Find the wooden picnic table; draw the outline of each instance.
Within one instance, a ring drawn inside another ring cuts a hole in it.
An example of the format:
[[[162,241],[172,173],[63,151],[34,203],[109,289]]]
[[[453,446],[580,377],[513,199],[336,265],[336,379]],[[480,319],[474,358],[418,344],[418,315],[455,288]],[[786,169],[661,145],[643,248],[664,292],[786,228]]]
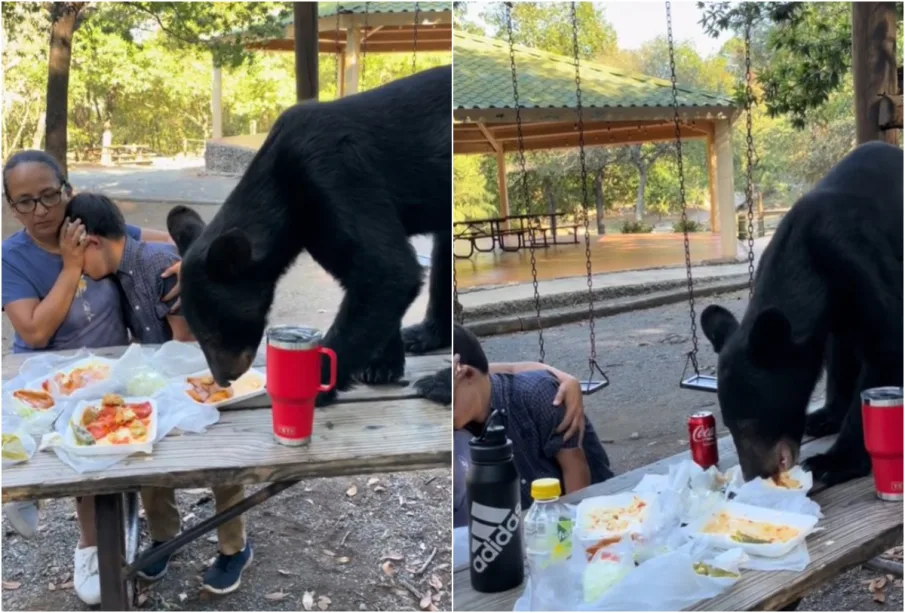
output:
[[[741,579],[729,590],[711,599],[701,601],[686,609],[698,611],[779,610],[794,604],[809,592],[849,568],[867,561],[902,539],[903,507],[901,502],[883,502],[875,497],[872,476],[828,488],[814,488],[810,496],[820,504],[824,516],[817,525],[823,529],[806,538],[811,561],[803,572],[742,570]],[[456,566],[454,577],[454,610],[511,611],[524,589],[524,585],[505,592],[494,594],[480,594],[471,587],[468,566]],[[637,485],[646,474],[666,474],[670,466],[690,458],[690,452],[685,451],[563,497],[564,502],[575,504],[586,498],[629,491]],[[739,462],[730,436],[719,439],[720,468],[726,470]],[[807,441],[802,447],[800,458],[804,459],[828,449],[835,437]]]
[[[2,470],[2,502],[93,495],[95,499],[102,598],[101,607],[106,610],[128,609],[136,570],[178,549],[303,479],[451,466],[451,409],[418,397],[411,384],[420,377],[452,365],[449,351],[427,356],[406,356],[406,385],[362,386],[339,394],[337,403],[316,411],[312,438],[306,447],[287,447],[274,442],[269,408],[271,403],[266,395],[223,409],[220,420],[201,434],[171,434],[156,444],[152,455],[134,455],[104,471],[81,474],[62,463],[53,452],[38,452],[30,461]],[[189,488],[270,482],[238,504],[185,531],[171,541],[138,555],[137,490],[146,486]],[[15,376],[28,355],[4,356],[2,367],[4,381]],[[92,351],[97,355],[118,359],[128,347],[115,347]],[[264,368],[264,351],[259,351],[253,366]]]

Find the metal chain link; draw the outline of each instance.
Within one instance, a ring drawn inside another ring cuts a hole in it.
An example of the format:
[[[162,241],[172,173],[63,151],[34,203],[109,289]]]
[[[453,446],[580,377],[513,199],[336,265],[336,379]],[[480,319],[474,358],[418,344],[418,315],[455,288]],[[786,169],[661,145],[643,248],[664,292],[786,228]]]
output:
[[[511,12],[512,8],[512,2],[506,2],[506,21],[508,38],[511,74],[516,117],[518,152],[518,160],[520,167],[522,202],[524,212],[529,213],[529,190],[524,148],[521,114],[521,107],[519,99],[515,55]],[[545,353],[538,284],[533,231],[530,235],[529,247],[534,297],[539,343],[539,362],[544,363]]]
[[[747,147],[746,192],[748,227],[748,246],[749,298],[753,297],[755,268],[754,263],[754,205],[753,162],[754,152],[752,132],[752,84],[750,48],[751,28],[750,14],[746,22],[744,34],[745,40],[745,70],[746,92],[745,102],[746,118],[746,143]]]
[[[700,374],[697,362],[698,343],[693,281],[691,263],[687,210],[682,152],[681,129],[679,111],[674,44],[671,14],[671,3],[666,1],[667,32],[672,91],[676,145],[676,155],[680,194],[681,212],[681,218],[683,229],[686,270],[687,274],[688,299],[690,310],[692,350],[688,355],[696,375]]]
[[[418,30],[418,26],[420,10],[420,2],[415,2],[414,15],[413,41],[412,62],[412,75],[417,71],[417,50]]]
[[[369,26],[369,6],[370,2],[365,2],[365,8],[363,29],[361,31],[361,41],[359,81],[360,84],[359,91],[364,91],[364,85],[366,66],[366,45],[367,47],[366,39]]]
[[[589,199],[587,181],[587,169],[585,149],[581,81],[580,76],[580,58],[578,36],[578,22],[575,2],[571,2],[572,38],[575,67],[576,102],[578,121],[579,154],[581,177],[583,219],[585,232],[585,246],[588,299],[588,317],[590,352],[589,360],[593,374],[593,365],[596,361],[596,342],[594,312],[594,300],[592,276],[591,255],[589,225]]]

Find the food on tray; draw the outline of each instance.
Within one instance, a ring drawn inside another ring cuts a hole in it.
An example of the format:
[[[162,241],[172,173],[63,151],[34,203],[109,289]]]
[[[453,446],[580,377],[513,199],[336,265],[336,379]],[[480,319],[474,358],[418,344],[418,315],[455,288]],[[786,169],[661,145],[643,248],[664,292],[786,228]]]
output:
[[[55,402],[51,394],[45,391],[41,390],[20,389],[12,393],[13,398],[26,407],[33,410],[44,411],[51,409],[55,406]]]
[[[600,551],[619,542],[622,538],[617,536],[618,537],[613,537],[601,539],[589,547],[585,549],[587,557],[589,561]]]
[[[211,374],[199,376],[188,377],[187,382],[193,387],[187,391],[187,394],[197,402],[207,404],[213,404],[233,397],[233,391],[231,387],[225,388],[220,387],[215,381]]]
[[[800,531],[794,527],[732,516],[727,511],[722,511],[709,520],[703,528],[703,533],[728,535],[732,541],[744,544],[770,544],[787,542],[795,538]]]
[[[152,396],[160,390],[167,386],[168,380],[164,375],[153,370],[147,369],[136,374],[127,382],[126,389],[128,395],[146,397]]]
[[[741,575],[701,562],[692,564],[694,571],[698,574],[715,578],[737,578]]]
[[[801,482],[791,477],[789,472],[781,472],[771,477],[771,482],[778,487],[788,489],[801,489]]]
[[[648,511],[648,503],[638,496],[633,496],[631,501],[628,505],[590,508],[583,515],[583,530],[590,533],[598,531],[606,531],[612,533],[623,533],[631,527],[644,521]]]
[[[100,445],[123,445],[148,442],[149,432],[152,415],[152,404],[148,401],[137,403],[127,403],[123,397],[116,394],[105,394],[98,406],[90,406],[85,408],[78,423],[70,422],[76,444],[81,446]]]
[[[43,390],[49,393],[53,391],[51,388],[51,381],[55,384],[60,393],[66,397],[81,389],[93,383],[99,382],[109,378],[111,369],[109,365],[101,363],[90,363],[83,366],[77,367],[68,372],[58,372],[51,379],[45,380],[42,384]]]
[[[2,459],[20,462],[28,459],[28,454],[20,437],[15,434],[2,434]]]

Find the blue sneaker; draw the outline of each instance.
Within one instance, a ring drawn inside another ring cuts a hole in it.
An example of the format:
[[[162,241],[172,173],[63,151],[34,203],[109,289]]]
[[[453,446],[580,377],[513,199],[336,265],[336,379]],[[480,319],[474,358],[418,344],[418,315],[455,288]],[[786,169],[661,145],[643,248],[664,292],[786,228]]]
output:
[[[253,552],[250,541],[247,540],[246,547],[241,551],[232,555],[219,554],[215,562],[206,572],[203,579],[202,589],[215,594],[228,594],[240,588],[242,572],[249,566],[253,559]]]
[[[137,576],[143,580],[152,583],[161,579],[166,574],[171,559],[174,554],[171,554],[159,560],[142,568],[137,572]],[[152,546],[157,547],[166,541],[152,541]]]

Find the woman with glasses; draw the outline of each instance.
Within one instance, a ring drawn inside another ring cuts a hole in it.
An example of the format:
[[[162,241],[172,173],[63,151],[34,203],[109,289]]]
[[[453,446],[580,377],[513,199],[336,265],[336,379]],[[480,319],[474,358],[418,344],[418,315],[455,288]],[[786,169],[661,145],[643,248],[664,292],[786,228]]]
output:
[[[74,193],[56,160],[43,151],[27,150],[12,155],[3,168],[3,190],[8,210],[24,227],[2,242],[2,306],[15,330],[13,353],[126,345],[129,338],[120,303],[120,294],[114,280],[109,278],[95,281],[82,274],[86,233],[81,221],[64,219],[65,206]],[[75,551],[74,587],[80,598],[88,605],[100,604],[100,596],[93,497],[75,499],[81,537]],[[37,502],[4,504],[4,511],[11,525],[24,536],[29,537],[36,531],[38,513]],[[168,233],[128,226],[127,233],[137,239],[152,242],[169,242]],[[170,276],[178,273],[178,263],[163,275]],[[178,285],[164,300],[171,300],[179,291]]]

